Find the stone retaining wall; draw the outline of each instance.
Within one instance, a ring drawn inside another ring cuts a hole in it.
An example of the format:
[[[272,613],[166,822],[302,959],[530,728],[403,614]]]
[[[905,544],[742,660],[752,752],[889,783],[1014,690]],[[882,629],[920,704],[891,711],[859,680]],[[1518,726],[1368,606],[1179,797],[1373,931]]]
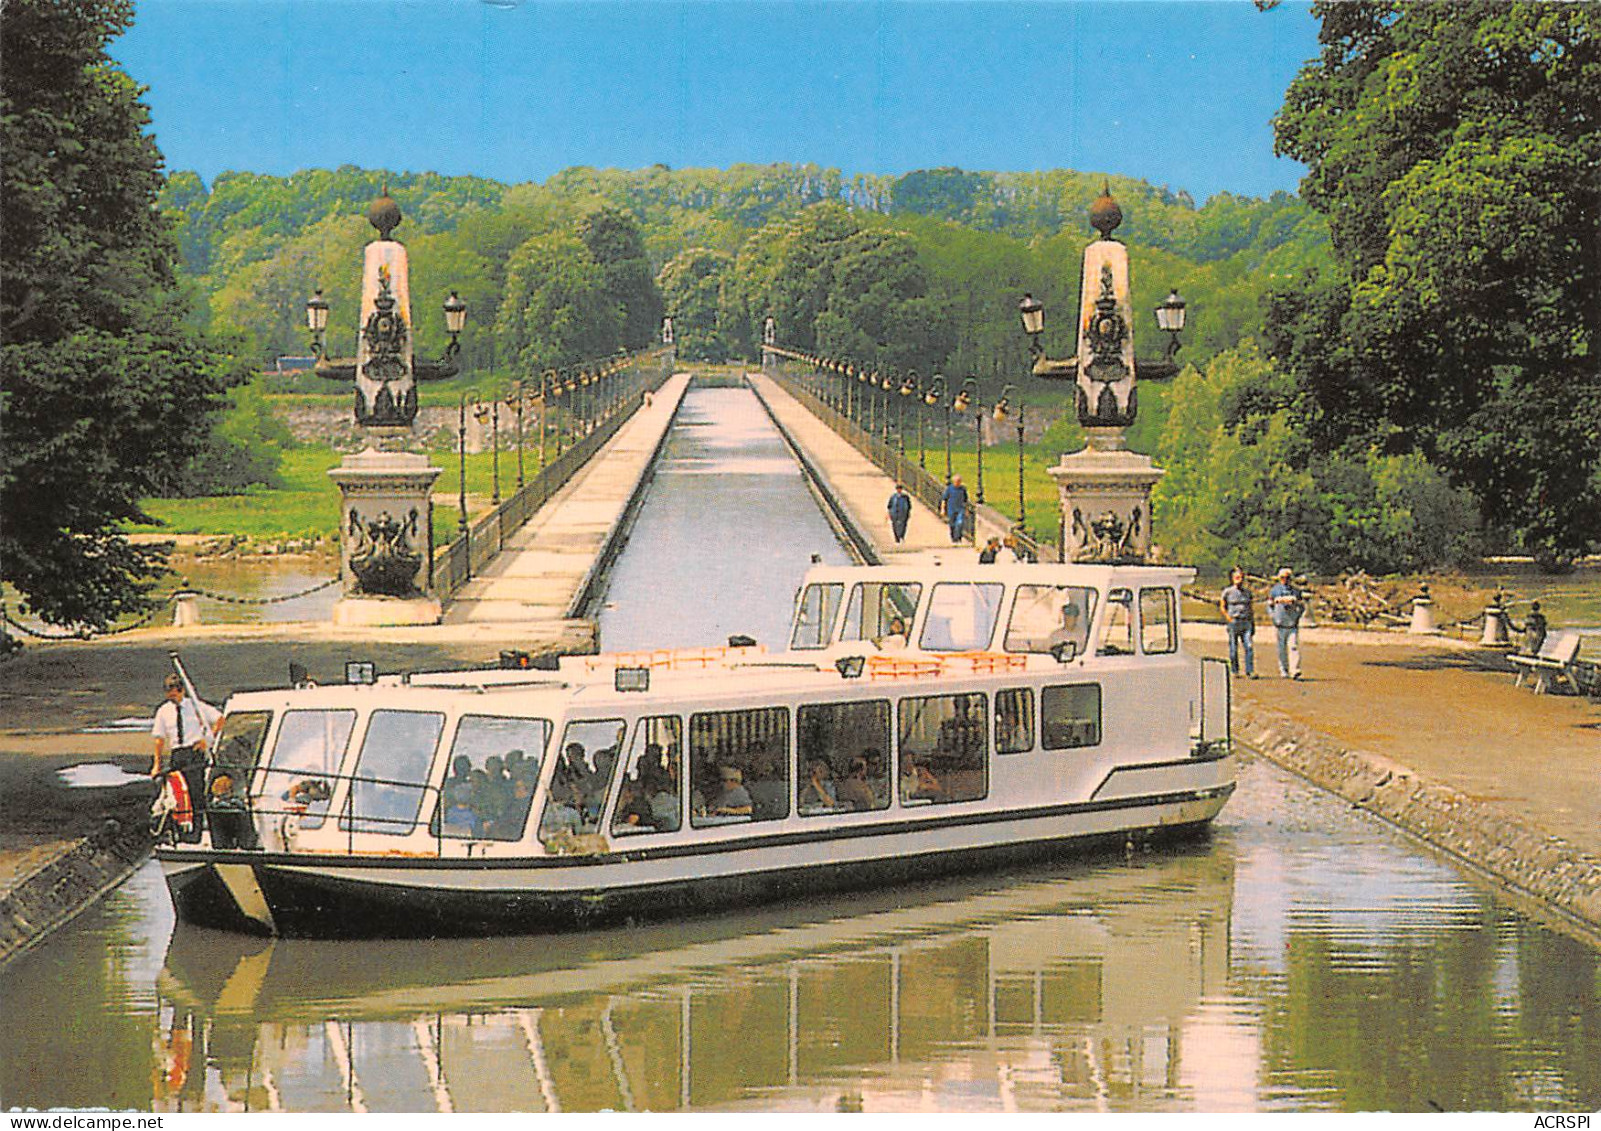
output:
[[[1268,760],[1368,810],[1576,925],[1593,938],[1601,938],[1601,862],[1562,839],[1527,827],[1493,805],[1474,800],[1449,787],[1418,777],[1414,771],[1382,756],[1345,749],[1326,736],[1279,713],[1237,703],[1234,724],[1235,738]]]
[[[93,904],[99,897],[124,881],[149,855],[150,841],[141,829],[125,834],[111,822],[103,833],[69,842],[0,892],[0,967]]]

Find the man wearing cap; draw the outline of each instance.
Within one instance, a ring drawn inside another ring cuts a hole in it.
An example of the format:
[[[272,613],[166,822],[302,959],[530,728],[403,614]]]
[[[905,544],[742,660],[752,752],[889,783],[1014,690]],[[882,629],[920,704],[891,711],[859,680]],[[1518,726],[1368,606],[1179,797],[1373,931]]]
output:
[[[725,765],[719,768],[719,776],[721,783],[721,791],[712,804],[710,812],[717,816],[750,816],[754,808],[750,794],[744,787],[742,771],[737,767]]]
[[[1270,589],[1268,601],[1270,617],[1276,630],[1278,664],[1281,677],[1298,680],[1302,677],[1299,644],[1299,625],[1304,606],[1304,595],[1293,583],[1291,570],[1286,566],[1278,571],[1276,582]]]
[[[197,839],[202,826],[206,784],[205,779],[208,750],[222,723],[223,716],[215,707],[185,694],[184,682],[177,674],[166,676],[164,684],[165,700],[156,710],[151,731],[155,744],[151,776],[158,779],[162,774],[164,757],[168,763],[166,768],[181,772],[196,812],[191,838]]]

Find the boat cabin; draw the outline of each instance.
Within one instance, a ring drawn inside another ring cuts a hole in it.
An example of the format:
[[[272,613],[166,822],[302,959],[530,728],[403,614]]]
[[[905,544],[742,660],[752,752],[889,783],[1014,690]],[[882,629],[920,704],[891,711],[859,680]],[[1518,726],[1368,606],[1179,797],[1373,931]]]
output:
[[[1227,793],[1227,671],[1181,651],[1180,593],[1193,571],[1178,568],[1062,565],[947,565],[932,563],[812,569],[799,590],[789,638],[780,650],[737,646],[562,658],[558,671],[490,670],[373,675],[352,664],[354,683],[238,693],[230,699],[216,761],[232,782],[222,803],[249,815],[241,849],[330,856],[528,859],[566,855],[625,861],[639,853],[759,839],[772,844],[887,830],[1028,819],[1033,815],[1094,814],[1213,789]]]

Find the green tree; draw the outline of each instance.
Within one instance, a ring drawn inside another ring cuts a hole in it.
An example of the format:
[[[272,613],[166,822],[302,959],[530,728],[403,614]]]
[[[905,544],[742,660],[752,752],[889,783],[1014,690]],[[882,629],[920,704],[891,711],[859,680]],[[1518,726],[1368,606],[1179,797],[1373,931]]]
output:
[[[192,329],[175,274],[176,248],[156,203],[162,184],[160,155],[147,133],[148,115],[134,81],[111,64],[105,45],[129,26],[134,11],[128,0],[15,0],[0,23],[6,65],[0,69],[0,246],[0,397],[6,437],[0,461],[0,576],[21,594],[29,611],[50,622],[104,626],[118,614],[141,608],[161,555],[129,544],[117,531],[121,523],[145,519],[137,503],[168,469],[185,465],[207,440],[207,415],[219,404],[222,387],[241,376],[232,362]]]
[[[725,322],[725,289],[732,274],[734,258],[727,253],[705,248],[691,248],[679,253],[664,265],[657,279],[666,311],[673,319],[677,352],[683,359],[716,362],[727,360],[734,352],[734,343]]]
[[[596,210],[585,216],[578,226],[578,234],[593,259],[602,269],[606,290],[621,307],[622,316],[621,339],[624,346],[631,349],[643,348],[656,340],[663,315],[663,303],[638,225],[631,216],[617,209],[608,207]]]
[[[623,321],[620,307],[607,289],[604,272],[577,236],[564,232],[553,232],[530,238],[513,252],[508,262],[506,287],[496,322],[496,335],[501,361],[526,373],[537,373],[546,367],[564,365],[614,352],[618,348]]]
[[[1323,454],[1371,448],[1393,455],[1417,452],[1475,493],[1491,525],[1510,543],[1556,565],[1601,538],[1601,376],[1594,343],[1601,312],[1601,123],[1594,92],[1601,87],[1601,10],[1594,5],[1514,4],[1492,0],[1426,5],[1366,1],[1315,4],[1323,50],[1295,79],[1275,124],[1278,152],[1308,164],[1303,197],[1328,217],[1334,265],[1275,293],[1269,305],[1266,340],[1290,379],[1288,388],[1256,391],[1239,402],[1249,413],[1287,409]]]

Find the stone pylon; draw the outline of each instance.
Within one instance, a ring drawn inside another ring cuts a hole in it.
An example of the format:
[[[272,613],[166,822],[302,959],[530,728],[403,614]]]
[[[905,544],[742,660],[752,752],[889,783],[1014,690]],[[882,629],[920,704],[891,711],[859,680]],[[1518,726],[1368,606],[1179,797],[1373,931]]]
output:
[[[341,573],[344,597],[334,608],[335,624],[394,625],[438,623],[442,609],[433,587],[432,485],[441,473],[423,453],[407,450],[414,445],[412,426],[418,408],[409,283],[409,263],[405,247],[389,235],[401,218],[396,204],[385,193],[370,208],[368,217],[380,236],[365,247],[357,351],[354,369],[356,422],[365,427],[369,447],[328,472],[341,491]]]
[[[1128,251],[1110,235],[1121,221],[1121,210],[1106,192],[1092,205],[1091,220],[1102,236],[1085,249],[1082,269],[1077,354],[1074,361],[1078,418],[1089,436],[1085,449],[1062,456],[1058,465],[1047,470],[1059,489],[1062,520],[1061,539],[1065,560],[1077,562],[1143,562],[1149,557],[1152,534],[1151,490],[1164,473],[1147,457],[1127,450],[1125,433],[1138,412]]]

